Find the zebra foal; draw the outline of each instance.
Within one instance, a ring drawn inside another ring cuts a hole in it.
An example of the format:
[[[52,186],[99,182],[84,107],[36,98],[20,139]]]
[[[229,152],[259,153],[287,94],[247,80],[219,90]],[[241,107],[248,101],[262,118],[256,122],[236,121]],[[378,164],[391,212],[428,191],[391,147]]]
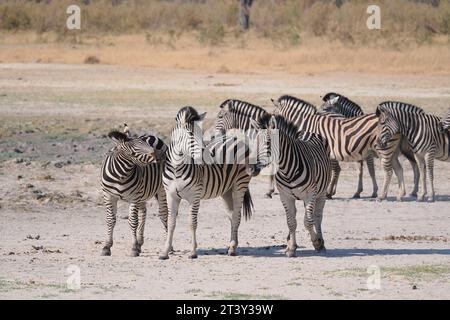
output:
[[[115,147],[109,150],[102,164],[101,173],[101,184],[106,212],[107,236],[105,245],[102,250],[102,256],[110,256],[113,243],[113,232],[116,222],[118,200],[123,200],[129,203],[129,216],[128,221],[131,231],[132,239],[131,256],[139,256],[144,240],[144,231],[146,216],[146,201],[153,197],[157,199],[159,206],[159,218],[167,232],[167,210],[166,197],[162,182],[162,174],[167,147],[161,139],[151,135],[146,135],[135,138],[131,138],[125,133],[117,131],[112,131],[107,135],[115,142]]]

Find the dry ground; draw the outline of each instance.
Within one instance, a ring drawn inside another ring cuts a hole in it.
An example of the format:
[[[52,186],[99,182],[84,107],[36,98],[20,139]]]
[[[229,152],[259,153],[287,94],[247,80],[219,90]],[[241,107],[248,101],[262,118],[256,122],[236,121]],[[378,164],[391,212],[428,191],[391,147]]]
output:
[[[345,164],[336,199],[326,203],[323,226],[327,249],[326,254],[316,254],[302,226],[302,209],[298,215],[299,250],[297,258],[288,259],[283,255],[287,227],[279,198],[263,199],[267,181],[259,177],[252,181],[251,188],[255,209],[252,219],[241,224],[239,257],[224,256],[229,233],[229,224],[218,200],[203,201],[200,209],[198,234],[199,258],[193,261],[186,258],[190,245],[186,206],[182,207],[175,235],[175,254],[167,261],[158,260],[163,235],[160,223],[155,217],[156,203],[151,205],[146,227],[146,240],[141,258],[129,258],[129,235],[126,206],[120,206],[112,257],[100,257],[105,231],[104,212],[99,195],[99,169],[103,154],[111,144],[105,136],[109,129],[120,126],[125,120],[136,132],[154,131],[166,138],[177,110],[186,103],[208,112],[208,118],[213,119],[220,102],[229,97],[241,98],[269,107],[269,99],[285,93],[294,94],[319,105],[321,95],[328,91],[338,91],[362,104],[367,112],[373,112],[377,103],[387,99],[399,99],[418,104],[430,112],[441,115],[450,105],[450,78],[446,76],[389,76],[352,73],[325,73],[319,76],[297,76],[278,73],[252,74],[215,73],[106,66],[26,64],[0,64],[0,298],[94,299],[155,298],[253,298],[308,299],[315,298],[450,299],[450,163],[436,162],[437,201],[433,203],[416,203],[411,197],[400,203],[393,200],[397,188],[392,183],[388,201],[380,202],[371,199],[349,200],[356,186],[355,164]],[[79,266],[81,276],[81,290],[69,290],[66,286],[69,265]],[[367,268],[374,265],[381,269],[381,289],[369,290],[366,283],[368,277]],[[408,163],[404,162],[407,186],[411,188],[412,174]],[[371,193],[370,183],[366,183],[365,197]],[[382,176],[377,165],[378,182],[381,186]]]

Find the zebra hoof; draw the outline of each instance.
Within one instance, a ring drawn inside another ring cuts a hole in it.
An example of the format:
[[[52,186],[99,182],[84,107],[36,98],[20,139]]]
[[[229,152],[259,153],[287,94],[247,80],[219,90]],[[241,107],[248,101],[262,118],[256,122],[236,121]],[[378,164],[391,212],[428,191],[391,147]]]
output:
[[[326,194],[327,199],[328,199],[332,200],[333,198],[334,197],[330,194]]]
[[[287,250],[286,252],[286,256],[289,258],[296,257],[296,253],[295,250]]]
[[[417,192],[412,192],[409,194],[409,198],[410,197],[416,198],[417,196]]]
[[[132,249],[130,253],[130,256],[133,257],[137,257],[141,254],[140,253],[137,249]]]
[[[317,239],[317,240],[313,242],[313,245],[316,251],[316,252],[320,253],[318,252],[325,252],[326,250],[324,243],[324,240],[322,239]]]
[[[197,259],[198,257],[199,256],[195,253],[191,253],[189,256],[189,259]]]
[[[378,195],[375,191],[371,196],[371,198],[375,199],[376,197],[377,199]]]
[[[237,256],[236,252],[234,251],[228,251],[228,256]]]
[[[171,247],[170,251],[169,249],[169,254],[174,254],[175,251],[173,247]]]
[[[101,256],[111,256],[111,252],[110,248],[106,247],[105,246],[102,250]]]
[[[272,195],[270,193],[266,193],[264,196],[264,198],[268,199],[272,199]]]
[[[352,198],[355,199],[360,199],[360,194],[358,193],[356,194],[354,194]]]
[[[160,255],[159,258],[159,260],[168,260],[169,258],[169,256],[167,255]]]

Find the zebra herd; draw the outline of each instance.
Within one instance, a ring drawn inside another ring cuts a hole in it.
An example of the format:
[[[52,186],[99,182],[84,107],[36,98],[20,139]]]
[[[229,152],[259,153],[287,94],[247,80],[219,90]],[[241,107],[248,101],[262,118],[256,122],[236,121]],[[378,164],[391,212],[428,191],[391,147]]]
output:
[[[427,195],[427,174],[430,184],[429,200],[434,201],[434,160],[450,161],[450,111],[442,118],[427,114],[420,108],[410,104],[390,101],[379,104],[374,114],[364,114],[360,106],[343,96],[335,93],[329,93],[322,97],[323,104],[320,110],[306,101],[286,95],[272,101],[275,108],[271,114],[263,108],[241,100],[229,99],[221,103],[214,127],[214,135],[210,142],[204,142],[201,123],[205,116],[192,107],[182,107],[177,114],[169,145],[154,135],[132,136],[127,126],[123,132],[113,130],[108,135],[116,145],[107,153],[102,165],[101,182],[106,211],[107,237],[101,255],[111,255],[118,200],[129,202],[129,224],[132,236],[131,256],[139,256],[144,240],[144,230],[146,215],[146,202],[154,196],[159,203],[159,215],[167,238],[159,259],[168,259],[173,249],[173,237],[180,203],[184,198],[189,204],[189,220],[192,244],[190,258],[197,258],[197,217],[201,200],[222,197],[231,225],[231,232],[228,252],[230,256],[236,255],[238,243],[238,230],[242,217],[249,219],[254,208],[249,188],[250,180],[266,167],[271,174],[270,185],[266,196],[271,198],[276,186],[286,214],[288,229],[286,256],[296,256],[296,200],[303,200],[305,209],[304,225],[317,252],[326,250],[321,228],[322,217],[326,199],[335,196],[341,167],[338,162],[359,162],[358,186],[353,198],[359,198],[363,188],[363,161],[367,164],[373,187],[371,196],[385,200],[393,171],[398,179],[398,201],[406,194],[402,167],[398,159],[401,153],[410,161],[414,174],[414,188],[410,194],[423,202]],[[375,177],[374,157],[380,158],[384,174],[384,181],[380,195]]]

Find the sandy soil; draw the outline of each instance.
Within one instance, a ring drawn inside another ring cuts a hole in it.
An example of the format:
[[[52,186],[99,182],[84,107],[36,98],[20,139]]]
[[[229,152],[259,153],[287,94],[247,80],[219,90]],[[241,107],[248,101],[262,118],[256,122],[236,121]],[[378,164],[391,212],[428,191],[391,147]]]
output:
[[[99,169],[103,154],[112,143],[104,136],[110,128],[118,127],[125,121],[135,130],[141,132],[153,131],[166,138],[177,110],[187,103],[207,112],[212,120],[222,99],[232,97],[244,99],[270,107],[268,99],[289,92],[319,105],[321,95],[328,91],[337,91],[355,99],[370,113],[381,100],[395,98],[419,104],[429,112],[442,115],[450,104],[450,78],[442,76],[376,76],[365,74],[330,73],[319,76],[298,76],[278,74],[214,74],[197,72],[124,67],[102,66],[23,64],[0,64],[0,298],[93,299],[165,298],[286,299],[352,299],[425,299],[450,298],[450,163],[436,162],[437,201],[433,203],[417,203],[409,197],[402,202],[395,201],[396,187],[393,182],[387,201],[379,202],[365,197],[371,194],[370,183],[366,183],[364,197],[358,201],[349,199],[356,187],[355,164],[344,164],[336,199],[326,203],[323,227],[327,250],[325,254],[316,254],[301,223],[303,215],[299,202],[298,257],[289,259],[284,256],[286,228],[285,216],[279,198],[263,199],[266,183],[264,177],[255,178],[250,185],[256,211],[251,220],[241,224],[239,257],[229,257],[224,254],[229,235],[229,223],[218,199],[203,202],[200,209],[198,234],[199,258],[192,261],[187,258],[190,242],[186,205],[182,205],[175,236],[175,254],[167,261],[158,260],[163,238],[162,226],[155,216],[156,203],[149,204],[145,243],[140,258],[128,257],[130,244],[126,204],[120,204],[112,257],[100,257],[106,230],[99,191]],[[380,289],[368,289],[367,282],[371,265],[380,269]],[[66,287],[73,264],[80,272],[81,288],[76,290]],[[407,188],[411,189],[412,171],[404,160]],[[381,171],[377,163],[378,183],[382,182]]]

